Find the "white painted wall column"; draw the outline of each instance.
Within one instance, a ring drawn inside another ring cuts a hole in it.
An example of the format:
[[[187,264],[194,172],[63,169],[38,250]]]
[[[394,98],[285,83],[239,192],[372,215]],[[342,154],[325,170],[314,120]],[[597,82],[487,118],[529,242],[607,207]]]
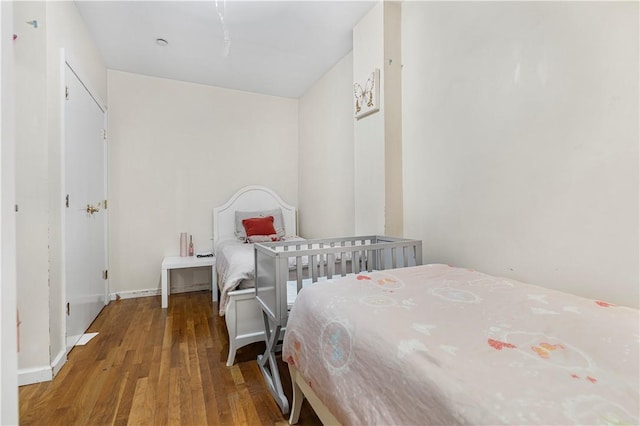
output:
[[[403,223],[403,177],[402,146],[403,142],[402,133],[402,65],[401,42],[401,3],[397,1],[384,1],[384,59],[383,63],[384,87],[384,128],[385,150],[384,154],[385,162],[385,235],[404,236]]]
[[[0,180],[0,339],[0,424],[7,425],[18,424],[19,412],[18,405],[16,325],[16,266],[15,249],[16,245],[15,234],[15,163],[13,71],[13,2],[2,1],[0,5]]]
[[[402,167],[401,52],[400,35],[401,7],[399,2],[380,2],[355,26],[353,33],[353,72],[354,82],[364,83],[368,77],[376,68],[380,70],[380,110],[355,121],[354,128],[354,168],[355,222],[356,234],[384,234],[401,236],[403,231]]]
[[[49,296],[48,273],[49,268],[48,209],[48,150],[46,97],[47,37],[46,2],[15,2],[14,7],[14,26],[18,37],[14,44],[15,85],[16,197],[19,209],[16,215],[17,300],[21,321],[21,340],[18,360],[19,374],[19,385],[51,380],[49,345]],[[37,21],[37,26],[28,25],[28,21]]]

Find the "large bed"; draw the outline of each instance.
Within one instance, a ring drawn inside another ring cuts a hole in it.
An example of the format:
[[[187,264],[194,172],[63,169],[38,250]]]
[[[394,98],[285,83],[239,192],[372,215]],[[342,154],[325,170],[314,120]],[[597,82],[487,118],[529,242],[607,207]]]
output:
[[[416,267],[364,273],[301,289],[290,313],[283,345],[283,358],[289,365],[294,391],[290,423],[297,423],[302,401],[306,396],[324,423],[365,424],[639,424],[639,310],[583,298],[474,271],[443,265],[426,265]]]

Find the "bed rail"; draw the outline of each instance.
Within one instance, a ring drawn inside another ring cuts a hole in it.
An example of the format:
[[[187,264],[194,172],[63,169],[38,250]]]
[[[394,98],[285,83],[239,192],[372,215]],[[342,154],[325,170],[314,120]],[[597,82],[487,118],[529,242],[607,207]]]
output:
[[[305,284],[362,272],[422,265],[422,240],[384,236],[373,235],[324,239],[284,241],[254,244],[255,256],[255,283],[256,299],[263,312],[267,347],[264,355],[257,357],[260,367],[270,390],[284,414],[289,412],[289,404],[282,390],[275,354],[279,349],[278,338],[286,326],[290,306],[287,297],[287,287],[294,287],[297,294]]]
[[[275,323],[285,326],[288,317],[287,282],[295,281],[298,293],[304,282],[316,282],[320,280],[368,271],[389,269],[422,265],[422,242],[418,240],[374,235],[370,236],[348,237],[324,239],[287,241],[255,244],[256,298],[261,307]]]

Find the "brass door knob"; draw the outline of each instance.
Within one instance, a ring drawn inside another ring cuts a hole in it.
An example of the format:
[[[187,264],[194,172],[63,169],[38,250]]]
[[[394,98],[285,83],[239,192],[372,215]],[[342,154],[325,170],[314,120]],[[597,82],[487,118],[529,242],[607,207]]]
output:
[[[89,204],[87,204],[86,210],[88,214],[93,214],[100,211],[100,209]]]

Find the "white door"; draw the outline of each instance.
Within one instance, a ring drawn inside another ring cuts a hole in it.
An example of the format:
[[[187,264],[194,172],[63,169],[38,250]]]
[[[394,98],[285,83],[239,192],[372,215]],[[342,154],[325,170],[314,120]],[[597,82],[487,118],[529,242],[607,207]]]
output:
[[[104,272],[106,268],[106,254],[105,235],[106,223],[105,200],[105,141],[103,132],[105,119],[104,112],[69,66],[66,66],[66,84],[64,130],[65,167],[65,283],[67,318],[66,326],[67,352],[74,346],[105,305],[106,295]]]

